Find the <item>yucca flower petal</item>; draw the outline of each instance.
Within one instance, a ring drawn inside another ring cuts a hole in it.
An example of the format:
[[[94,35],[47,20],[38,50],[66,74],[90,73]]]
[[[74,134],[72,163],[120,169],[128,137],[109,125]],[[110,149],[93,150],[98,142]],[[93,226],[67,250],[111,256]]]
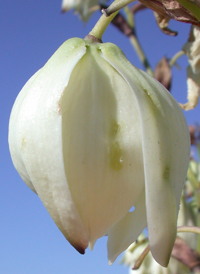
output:
[[[131,243],[135,242],[141,233],[141,231],[143,231],[147,225],[146,210],[145,195],[145,191],[143,191],[141,195],[138,197],[138,201],[136,202],[134,211],[130,212],[129,212],[112,228],[110,230],[108,234],[108,241],[107,245],[108,251],[108,256],[109,264],[112,264],[114,262],[118,255],[120,255],[130,244]]]
[[[155,259],[163,266],[167,266],[176,235],[177,216],[179,208],[181,194],[186,175],[185,171],[187,170],[190,152],[188,129],[181,108],[177,107],[177,103],[168,91],[156,81],[152,81],[152,77],[143,72],[138,70],[132,66],[118,48],[114,46],[111,51],[111,45],[103,57],[110,62],[129,84],[136,98],[138,105],[142,130],[143,154],[144,163],[145,183],[147,219],[151,251]],[[132,75],[138,76],[133,81]],[[182,136],[188,136],[183,139]]]
[[[60,111],[60,101],[65,87],[68,83],[70,74],[77,62],[86,51],[84,42],[80,39],[76,39],[64,44],[58,50],[42,69],[33,76],[23,88],[18,97],[13,108],[10,120],[9,131],[9,138],[10,150],[14,164],[19,173],[29,187],[31,183],[55,222],[59,228],[68,240],[79,252],[83,253],[88,244],[88,236],[83,225],[75,206],[70,193],[65,174],[62,149],[62,117]],[[18,166],[19,162],[23,163]]]

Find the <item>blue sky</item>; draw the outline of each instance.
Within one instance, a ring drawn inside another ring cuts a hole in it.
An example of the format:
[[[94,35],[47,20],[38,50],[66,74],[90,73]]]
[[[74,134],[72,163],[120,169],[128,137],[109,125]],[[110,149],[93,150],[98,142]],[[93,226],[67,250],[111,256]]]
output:
[[[84,38],[92,28],[99,17],[99,11],[94,15],[87,24],[83,24],[72,12],[61,14],[61,0],[48,1],[44,0],[22,0],[18,1],[1,1],[0,14],[0,121],[1,125],[0,140],[0,209],[1,213],[0,226],[0,274],[69,274],[76,273],[105,274],[109,273],[122,274],[128,273],[128,269],[118,264],[118,259],[113,266],[108,266],[106,250],[106,236],[97,242],[93,251],[87,250],[84,256],[77,253],[65,239],[51,219],[38,197],[25,185],[13,167],[9,153],[7,140],[9,116],[14,101],[19,91],[32,74],[40,68],[66,39],[73,37]],[[180,49],[187,39],[189,30],[189,25],[171,21],[170,28],[180,31],[178,37],[170,37],[163,34],[157,27],[151,11],[141,11],[136,17],[136,25],[139,39],[148,57],[153,68],[163,56],[171,57]],[[179,102],[186,103],[187,90],[185,69],[188,65],[186,57],[181,57],[178,62],[182,69],[173,68],[172,94]],[[128,39],[116,30],[113,26],[109,26],[103,37],[103,42],[112,42],[118,45],[124,52],[127,57],[135,66],[142,67]],[[188,124],[200,123],[199,110],[199,105],[195,110],[185,113]]]

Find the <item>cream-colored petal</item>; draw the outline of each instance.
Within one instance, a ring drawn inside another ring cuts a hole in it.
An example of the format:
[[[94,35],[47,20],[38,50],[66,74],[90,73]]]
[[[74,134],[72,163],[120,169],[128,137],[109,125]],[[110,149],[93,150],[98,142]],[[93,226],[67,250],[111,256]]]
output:
[[[65,168],[68,182],[72,196],[85,227],[90,237],[91,248],[96,240],[106,234],[110,228],[124,216],[135,203],[144,186],[143,161],[141,142],[141,132],[139,116],[134,96],[129,86],[117,71],[101,58],[101,51],[95,45],[88,45],[87,52],[79,62],[72,73],[69,83],[64,93],[61,104],[61,109],[63,117],[63,144]]]
[[[139,236],[147,225],[146,213],[145,196],[145,191],[143,191],[138,200],[135,206],[135,210],[132,212],[128,212],[125,217],[121,220],[112,228],[110,230],[108,234],[108,240],[107,244],[108,256],[109,264],[112,264],[115,260],[119,254],[120,254],[132,244]]]
[[[62,7],[61,7],[63,12],[66,12],[70,10],[71,9],[76,8],[74,9],[78,8],[79,8],[79,7],[83,1],[79,0],[63,0],[62,3]]]
[[[63,0],[62,3],[62,11],[65,12],[69,11],[71,9],[75,9],[76,13],[78,13],[79,14],[81,19],[85,22],[89,19],[93,12],[92,10],[91,12],[91,8],[98,5],[99,4],[98,0]]]
[[[177,103],[171,95],[163,86],[150,76],[132,66],[122,53],[115,45],[105,44],[102,47],[102,57],[108,61],[124,78],[130,86],[137,100],[142,129],[143,155],[144,160],[147,213],[147,219],[151,252],[156,261],[163,266],[167,266],[176,235],[177,216],[179,208],[181,193],[185,180],[189,161],[190,151],[190,145],[188,128],[183,114]]]
[[[30,88],[40,72],[40,70],[39,70],[30,78],[23,88],[25,90],[22,92],[20,92],[14,105],[12,109],[12,113],[10,118],[9,127],[9,147],[12,158],[12,160],[16,169],[19,173],[21,177],[26,184],[30,188],[36,193],[36,191],[32,183],[23,160],[22,154],[21,152],[23,149],[25,143],[25,139],[21,139],[18,130],[16,131],[17,128],[20,127],[19,113],[20,113],[21,107],[25,99]]]
[[[88,246],[88,235],[84,227],[71,196],[65,174],[62,149],[62,119],[60,105],[60,101],[72,71],[81,57],[84,55],[86,50],[85,43],[82,39],[75,38],[69,40],[62,45],[50,59],[37,75],[31,79],[27,85],[25,85],[17,99],[10,118],[9,143],[13,161],[20,174],[26,172],[37,193],[53,219],[59,228],[68,240],[80,253],[84,253],[85,248]],[[17,163],[18,159],[24,163],[20,167]],[[16,138],[16,143],[13,139]]]

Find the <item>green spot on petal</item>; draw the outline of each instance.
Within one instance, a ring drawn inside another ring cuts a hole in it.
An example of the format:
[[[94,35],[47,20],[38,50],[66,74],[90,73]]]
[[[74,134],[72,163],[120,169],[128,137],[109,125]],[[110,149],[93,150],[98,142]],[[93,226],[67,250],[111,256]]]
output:
[[[113,122],[110,129],[110,136],[111,138],[115,138],[117,134],[118,134],[120,130],[120,126],[117,122]]]
[[[115,170],[121,170],[123,166],[122,150],[118,142],[117,141],[113,143],[110,147],[110,167]]]
[[[164,171],[163,176],[164,179],[168,179],[169,178],[170,168],[166,167]]]

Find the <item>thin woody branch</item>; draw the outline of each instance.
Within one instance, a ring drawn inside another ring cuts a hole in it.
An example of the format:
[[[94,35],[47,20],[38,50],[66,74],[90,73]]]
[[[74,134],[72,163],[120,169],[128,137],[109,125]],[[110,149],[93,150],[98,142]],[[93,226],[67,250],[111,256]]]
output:
[[[135,32],[135,28],[131,27],[127,22],[125,18],[119,13],[118,13],[112,21],[111,23],[116,27],[125,35],[130,39],[130,41],[134,48],[140,60],[148,73],[152,76],[154,74],[149,62],[138,40]]]

